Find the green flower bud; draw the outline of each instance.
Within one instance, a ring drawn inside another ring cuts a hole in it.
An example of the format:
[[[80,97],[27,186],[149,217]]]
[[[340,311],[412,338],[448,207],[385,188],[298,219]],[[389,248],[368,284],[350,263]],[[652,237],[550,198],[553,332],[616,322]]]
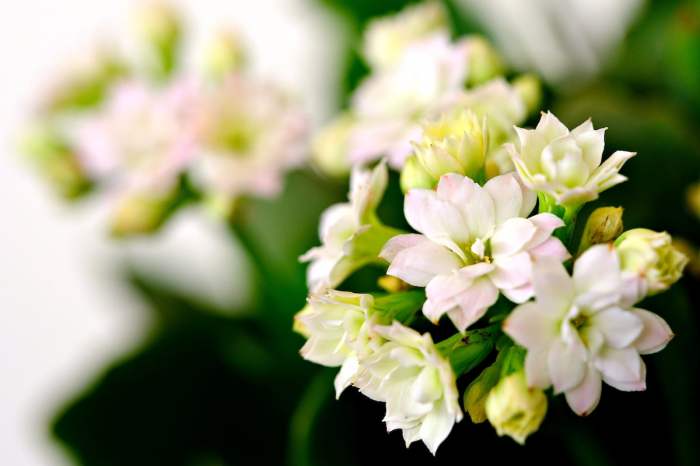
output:
[[[486,368],[467,388],[464,394],[464,407],[474,424],[481,423],[487,421],[486,410],[486,401],[491,390],[499,382],[500,366],[493,365]]]
[[[523,370],[509,375],[501,380],[490,392],[486,400],[485,409],[487,418],[496,430],[499,436],[507,435],[523,445],[527,437],[538,429],[544,419],[547,409],[547,399],[542,389],[528,388]]]
[[[532,74],[524,74],[514,79],[512,85],[525,104],[528,115],[536,112],[541,108],[542,98],[542,84],[538,77]]]
[[[641,278],[646,283],[646,294],[652,295],[667,289],[681,277],[684,268],[688,261],[688,257],[673,247],[671,236],[665,232],[656,232],[652,230],[637,228],[625,232],[616,240],[615,245],[619,255],[622,271],[630,272]]]
[[[467,80],[467,85],[471,87],[487,82],[496,77],[504,74],[505,70],[505,66],[503,60],[499,54],[487,40],[480,36],[473,36],[466,39],[468,45],[469,61],[469,74]]]
[[[594,210],[590,215],[585,226],[582,236],[579,248],[579,254],[593,245],[610,242],[614,241],[623,231],[623,223],[622,219],[623,211],[622,207],[602,207]]]
[[[155,77],[161,79],[170,75],[175,69],[177,65],[177,57],[182,36],[182,25],[179,13],[164,0],[151,0],[136,11],[134,22],[134,28],[138,37],[145,48],[150,70]]]
[[[150,234],[156,231],[164,222],[172,211],[174,197],[174,193],[168,193],[164,195],[141,193],[133,193],[122,198],[112,215],[111,224],[111,231],[114,236],[121,237],[146,234]]]
[[[408,192],[411,189],[418,188],[431,189],[436,185],[437,181],[425,171],[415,155],[411,155],[407,159],[401,172],[400,181],[401,188],[404,193]]]
[[[70,199],[76,198],[88,191],[91,186],[91,182],[74,152],[69,145],[57,132],[47,125],[39,125],[26,131],[22,136],[20,143],[20,150],[28,157],[39,172],[63,197]]]
[[[322,172],[328,175],[338,177],[347,176],[350,171],[350,163],[347,157],[347,152],[348,140],[354,124],[354,119],[352,115],[348,113],[343,113],[319,131],[312,142],[312,157],[315,164]]]
[[[240,70],[244,66],[245,60],[245,51],[240,39],[233,31],[227,30],[221,30],[206,44],[203,59],[203,68],[206,74],[217,81],[232,72]]]
[[[484,120],[478,118],[475,113],[470,110],[457,110],[446,115],[437,120],[424,125],[422,138],[414,144],[414,154],[422,169],[432,178],[434,186],[442,175],[449,173],[458,173],[474,179],[482,176],[488,148],[488,132]]]

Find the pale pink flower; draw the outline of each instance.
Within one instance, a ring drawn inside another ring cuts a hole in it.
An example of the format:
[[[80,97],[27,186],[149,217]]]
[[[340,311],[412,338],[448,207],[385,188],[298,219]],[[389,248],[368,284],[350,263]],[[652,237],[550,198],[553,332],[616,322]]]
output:
[[[504,324],[504,331],[519,344],[527,349],[525,368],[528,385],[544,389],[553,385],[555,393],[565,393],[568,404],[579,415],[590,414],[595,408],[600,398],[602,381],[615,388],[625,391],[645,390],[646,369],[640,355],[657,352],[664,348],[673,335],[667,323],[657,315],[645,310],[632,307],[625,299],[623,281],[618,255],[610,243],[590,247],[574,264],[573,276],[569,276],[562,264],[554,260],[543,258],[536,262],[533,273],[536,300],[516,307]]]
[[[378,71],[363,82],[353,97],[352,110],[357,122],[349,140],[349,157],[352,163],[365,163],[386,155],[392,168],[401,168],[412,149],[410,142],[421,135],[420,121],[426,118],[434,118],[455,105],[464,88],[468,70],[468,50],[467,41],[452,43],[447,32],[438,32],[408,45],[404,50],[397,64],[384,70]]]
[[[459,330],[463,330],[478,320],[497,299],[500,291],[509,299],[518,303],[526,301],[533,295],[532,277],[532,262],[547,255],[560,262],[568,258],[569,254],[561,242],[552,236],[552,232],[564,224],[557,216],[546,213],[526,218],[535,206],[534,194],[521,185],[516,175],[511,173],[493,178],[482,187],[469,178],[454,174],[443,175],[436,190],[412,189],[406,196],[404,211],[408,223],[421,234],[408,234],[396,236],[387,242],[381,254],[390,264],[388,274],[399,278],[414,286],[426,287],[427,299],[423,307],[424,314],[435,323],[445,313]]]
[[[307,154],[308,125],[306,117],[298,104],[278,88],[262,82],[250,80],[239,74],[231,74],[222,82],[201,89],[198,109],[198,162],[195,168],[195,178],[205,191],[214,196],[230,198],[243,194],[250,194],[266,197],[277,195],[281,189],[284,174],[289,170],[302,164]]]

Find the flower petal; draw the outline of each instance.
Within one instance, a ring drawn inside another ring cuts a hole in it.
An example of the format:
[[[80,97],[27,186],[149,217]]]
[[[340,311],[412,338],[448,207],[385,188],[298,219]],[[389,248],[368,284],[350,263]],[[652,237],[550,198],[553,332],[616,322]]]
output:
[[[533,216],[527,219],[536,227],[536,232],[528,243],[527,247],[529,248],[537,246],[550,239],[554,230],[565,225],[562,219],[561,219],[555,215],[548,213],[542,213]]]
[[[507,220],[497,227],[491,239],[491,249],[493,256],[511,255],[523,250],[524,246],[531,240],[537,231],[537,227],[527,219],[516,217]]]
[[[446,248],[431,241],[423,241],[412,247],[404,249],[397,254],[388,269],[387,274],[397,277],[414,286],[426,286],[435,276],[449,273],[460,268],[461,264],[461,260]]]
[[[533,387],[544,389],[548,388],[552,383],[549,373],[548,362],[548,348],[544,349],[528,350],[525,359],[525,363],[524,365],[528,386]]]
[[[530,255],[526,252],[522,252],[511,256],[496,257],[493,263],[495,267],[489,276],[493,283],[500,289],[511,289],[520,287],[531,282],[532,278],[532,261]]]
[[[550,376],[554,387],[555,393],[561,393],[576,387],[582,380],[585,374],[585,367],[584,356],[577,345],[573,344],[566,344],[560,339],[555,339],[549,349],[548,358],[547,362]]]
[[[424,417],[420,430],[420,436],[425,444],[434,456],[437,450],[440,445],[448,436],[455,422],[455,417],[448,412],[445,400],[442,400],[433,406],[433,410]]]
[[[388,262],[392,262],[395,258],[397,254],[406,249],[416,246],[420,243],[430,241],[425,236],[418,234],[402,234],[391,238],[383,247],[379,256],[380,257]]]
[[[550,314],[545,311],[535,302],[529,302],[520,305],[515,308],[504,322],[503,327],[504,332],[510,336],[515,342],[529,350],[548,347],[557,335],[558,331],[557,320]]]
[[[641,333],[634,343],[635,348],[642,354],[651,354],[662,350],[674,336],[672,331],[666,321],[656,314],[642,309],[632,309],[631,312],[635,314],[642,322],[644,327]]]
[[[604,382],[622,391],[639,391],[646,389],[645,380],[645,367],[643,362],[636,349],[632,348],[618,349],[610,348],[606,348],[595,357],[594,362],[596,368],[602,373]]]
[[[437,187],[437,194],[440,198],[448,201],[459,209],[470,234],[471,238],[489,238],[493,232],[496,220],[496,215],[494,202],[488,192],[473,181],[467,177],[455,174],[448,174],[441,177]]]
[[[592,323],[603,335],[608,346],[615,348],[624,348],[628,346],[639,337],[644,327],[641,319],[631,312],[616,307],[612,307],[595,314],[592,318]]]
[[[622,286],[622,281],[618,255],[611,244],[601,244],[593,246],[584,252],[576,261],[574,265],[573,278],[581,306],[595,309],[599,309],[618,301]]]
[[[423,189],[413,189],[408,192],[405,199],[404,213],[409,224],[416,230],[435,242],[445,244],[445,240],[458,243],[466,243],[470,238],[470,231],[466,221],[457,207],[449,201],[439,198],[435,191]]]
[[[568,390],[565,394],[567,402],[571,409],[579,416],[588,416],[596,407],[600,399],[602,387],[602,383],[600,374],[590,363],[588,365],[585,376],[579,385],[572,389]]]
[[[334,385],[336,393],[336,399],[338,399],[344,390],[351,384],[359,369],[359,361],[356,355],[351,355],[346,358],[342,365],[340,370],[336,376],[334,381]]]
[[[552,315],[560,317],[567,312],[573,302],[574,294],[574,285],[573,281],[560,261],[547,257],[535,260],[533,267],[533,282],[537,303],[544,310]]]
[[[448,312],[448,316],[452,321],[458,330],[463,331],[468,327],[477,321],[485,314],[489,307],[495,303],[498,298],[498,289],[492,284],[490,280],[484,278],[475,281],[467,290],[458,297],[458,308]]]
[[[516,175],[512,173],[494,177],[487,182],[484,187],[493,200],[495,211],[495,220],[497,226],[511,218],[520,217],[523,201],[523,190],[520,184],[517,180]]]

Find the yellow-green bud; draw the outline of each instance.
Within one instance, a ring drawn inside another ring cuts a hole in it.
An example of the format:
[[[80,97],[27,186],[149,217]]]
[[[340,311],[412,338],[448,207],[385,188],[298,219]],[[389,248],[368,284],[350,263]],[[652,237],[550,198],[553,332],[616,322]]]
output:
[[[218,80],[233,72],[240,70],[245,65],[245,51],[242,43],[237,34],[229,30],[221,30],[212,37],[205,47],[203,58],[203,68],[206,74],[212,78]]]
[[[347,156],[348,141],[355,121],[353,116],[348,113],[344,113],[321,129],[313,139],[311,148],[313,161],[318,168],[324,173],[331,176],[341,177],[349,174],[350,170],[350,163]]]
[[[542,101],[542,85],[540,80],[536,75],[530,74],[524,74],[514,79],[512,85],[525,104],[528,116],[540,110]]]
[[[137,10],[134,19],[134,29],[139,39],[146,49],[148,55],[150,71],[159,79],[170,75],[177,65],[177,56],[182,34],[182,25],[180,17],[176,9],[169,5],[166,0],[149,0]]]
[[[116,236],[121,237],[154,233],[163,223],[169,214],[173,204],[174,196],[171,192],[165,195],[156,195],[136,193],[125,196],[117,205],[111,220],[111,233]]]
[[[467,80],[467,85],[471,87],[487,82],[496,77],[504,74],[505,70],[504,62],[501,56],[487,40],[481,36],[475,35],[466,39],[468,45],[469,63],[469,72]]]
[[[470,110],[461,109],[447,114],[439,119],[424,125],[421,139],[414,144],[414,154],[418,162],[423,169],[436,183],[442,175],[449,173],[458,173],[475,179],[483,172],[488,146],[488,133],[485,121],[477,117],[475,113]]]
[[[623,223],[622,219],[623,211],[622,207],[602,207],[594,210],[590,215],[585,226],[582,236],[579,248],[579,254],[593,245],[610,242],[614,241],[623,231]]]
[[[464,396],[464,408],[469,415],[473,423],[481,423],[487,421],[486,408],[486,401],[490,392],[499,380],[500,370],[500,365],[488,366],[474,381],[472,381],[465,391]]]
[[[519,371],[504,378],[491,390],[486,401],[486,416],[496,430],[499,436],[508,435],[522,445],[528,436],[538,430],[545,416],[547,409],[547,398],[542,390],[528,387],[523,370]]]
[[[648,229],[639,228],[626,231],[616,240],[615,244],[620,260],[622,270],[636,274],[643,278],[647,286],[647,294],[652,295],[667,289],[681,277],[684,268],[688,262],[688,258],[673,246],[671,236],[665,232],[657,232]]]
[[[690,207],[691,211],[696,217],[700,218],[700,181],[689,186],[686,194],[688,206]]]
[[[411,155],[407,159],[401,172],[400,179],[401,190],[405,193],[414,188],[431,189],[436,185],[437,181],[429,174],[425,171],[415,155]]]

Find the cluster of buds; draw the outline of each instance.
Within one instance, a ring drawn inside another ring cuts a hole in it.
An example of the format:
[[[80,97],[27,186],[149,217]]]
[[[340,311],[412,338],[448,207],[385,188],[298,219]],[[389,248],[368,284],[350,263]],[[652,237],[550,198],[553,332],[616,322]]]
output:
[[[112,234],[120,236],[150,233],[158,229],[174,211],[188,202],[199,201],[219,215],[232,215],[236,199],[246,195],[269,197],[279,194],[285,172],[303,163],[307,152],[307,119],[298,102],[277,86],[254,77],[244,67],[244,48],[237,35],[230,31],[219,31],[204,48],[198,72],[182,69],[180,51],[184,27],[177,12],[164,3],[154,0],[143,5],[135,14],[134,31],[143,60],[127,61],[109,47],[101,47],[55,85],[37,111],[36,122],[23,139],[22,150],[31,157],[41,172],[68,198],[78,197],[93,188],[103,188],[110,192],[108,207]]]
[[[302,257],[310,262],[308,306],[297,315],[294,328],[308,339],[301,352],[304,358],[323,365],[341,367],[335,382],[337,395],[351,385],[370,398],[385,403],[387,430],[401,429],[406,445],[421,439],[433,454],[466,411],[474,423],[489,421],[499,435],[506,435],[521,443],[541,426],[547,411],[548,389],[563,395],[577,415],[591,414],[599,402],[603,382],[621,391],[645,390],[646,370],[642,356],[663,350],[674,334],[661,316],[636,306],[646,297],[667,289],[680,278],[687,259],[672,244],[669,234],[643,229],[624,231],[621,208],[603,207],[590,214],[580,241],[572,234],[582,206],[626,179],[619,170],[635,153],[620,150],[604,158],[604,131],[586,121],[571,131],[551,113],[544,113],[534,130],[517,127],[537,104],[535,80],[526,76],[511,84],[496,75],[502,66],[482,41],[472,57],[469,41],[448,41],[439,7],[430,2],[370,24],[364,49],[373,72],[355,94],[352,108],[317,138],[317,159],[338,173],[343,166],[352,166],[350,203],[333,206],[321,217],[321,245]],[[401,231],[384,223],[376,213],[387,185],[387,166],[401,170],[405,220],[413,231]],[[350,290],[349,276],[371,270],[384,274],[374,289]],[[450,328],[452,337],[436,340]],[[460,403],[460,382],[467,386]],[[370,167],[379,155],[386,158]]]

